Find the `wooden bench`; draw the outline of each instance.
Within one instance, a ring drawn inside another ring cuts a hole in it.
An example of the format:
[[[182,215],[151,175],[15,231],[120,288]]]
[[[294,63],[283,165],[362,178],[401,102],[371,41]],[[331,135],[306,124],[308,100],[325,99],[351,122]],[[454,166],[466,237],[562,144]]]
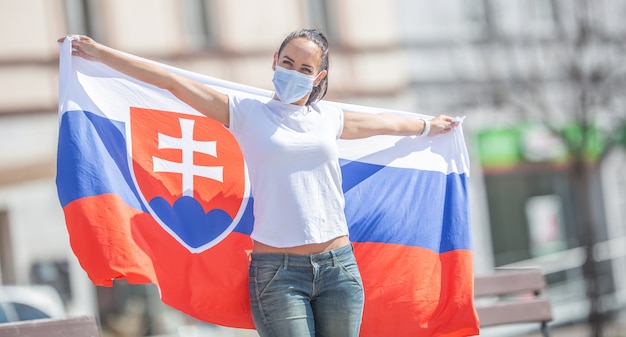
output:
[[[0,324],[0,336],[5,337],[100,337],[100,332],[98,324],[94,316],[82,316],[60,319],[40,319],[6,323]]]
[[[543,336],[549,337],[550,331],[547,323],[553,320],[550,301],[542,294],[546,287],[545,278],[540,269],[534,268],[516,268],[514,269],[498,269],[489,275],[475,276],[474,292],[476,308],[480,321],[480,326],[484,327],[510,324],[539,322]]]

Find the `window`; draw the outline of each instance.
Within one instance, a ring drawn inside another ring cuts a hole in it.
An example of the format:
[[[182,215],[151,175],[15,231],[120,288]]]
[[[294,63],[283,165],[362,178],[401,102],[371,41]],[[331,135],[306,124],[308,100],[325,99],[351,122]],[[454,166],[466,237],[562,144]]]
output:
[[[2,303],[0,303],[0,324],[3,323],[5,323],[9,321],[6,313]]]
[[[556,27],[555,22],[556,15],[553,11],[552,2],[549,0],[512,0],[505,2],[494,2],[493,6],[495,22],[494,23],[497,27],[500,34],[508,37],[535,38],[543,38],[551,36],[554,32]]]
[[[568,186],[566,171],[543,169],[527,167],[526,169],[518,169],[511,172],[496,174],[485,173],[485,185],[488,199],[494,257],[496,266],[500,266],[529,259],[546,254],[573,247],[576,242],[576,232],[572,225],[571,212],[572,202],[569,196],[571,192]],[[549,215],[555,217],[555,232],[548,242],[542,242],[545,237],[539,233],[534,232],[538,221],[542,221],[541,226],[545,226]],[[558,205],[547,202],[558,200]],[[546,212],[553,212],[547,216]],[[548,247],[542,244],[550,244]]]
[[[42,311],[36,308],[26,304],[20,303],[12,303],[14,307],[18,317],[19,321],[37,319],[50,318],[50,316]]]
[[[102,33],[98,28],[96,10],[96,1],[92,0],[65,0],[65,6],[67,22],[67,31],[71,33],[88,35],[97,40],[102,40]]]
[[[492,35],[494,27],[492,7],[489,0],[461,0],[462,9],[467,27],[472,32],[474,37],[488,37]]]
[[[216,23],[214,19],[217,12],[213,1],[209,0],[184,0],[183,4],[184,6],[184,22],[190,43],[192,49],[197,50],[215,47],[217,44]]]
[[[8,213],[4,210],[0,210],[0,284],[8,284],[15,283],[16,279],[14,270],[12,242],[11,241],[11,236]]]
[[[336,35],[334,30],[335,28],[332,21],[332,13],[329,9],[329,5],[327,0],[309,0],[306,2],[307,6],[306,9],[309,14],[308,20],[311,27],[309,28],[316,28],[321,30],[325,34],[329,41],[334,40]]]

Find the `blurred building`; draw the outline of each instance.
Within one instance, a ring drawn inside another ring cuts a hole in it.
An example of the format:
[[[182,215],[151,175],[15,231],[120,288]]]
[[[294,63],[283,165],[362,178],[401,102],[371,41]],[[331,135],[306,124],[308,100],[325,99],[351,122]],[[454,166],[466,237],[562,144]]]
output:
[[[131,0],[0,0],[0,161],[0,284],[48,283],[56,286],[72,312],[92,312],[99,308],[118,312],[114,297],[155,297],[154,290],[125,286],[116,294],[93,290],[71,253],[54,181],[56,160],[58,55],[57,38],[72,33],[87,34],[114,48],[203,74],[271,90],[272,56],[284,36],[298,27],[317,27],[326,32],[331,43],[330,88],[326,99],[431,114],[468,115],[464,126],[473,163],[470,189],[477,274],[499,266],[539,265],[547,273],[555,300],[557,321],[581,319],[586,311],[581,274],[582,253],[572,214],[571,186],[564,176],[563,146],[539,121],[565,127],[574,115],[576,96],[566,65],[604,63],[609,84],[601,96],[611,101],[596,112],[601,127],[610,125],[615,116],[625,119],[623,93],[616,89],[623,83],[622,44],[626,31],[626,3],[618,0],[586,1],[548,0],[454,0],[437,2],[425,0],[362,1],[354,0]],[[623,307],[626,301],[626,176],[622,173],[626,158],[624,149],[610,152],[603,162],[594,192],[599,202],[593,207],[600,220],[598,258],[605,262],[606,309]],[[582,11],[594,19],[604,35],[593,38],[593,52],[583,57],[572,45],[581,36],[580,5],[590,6]]]

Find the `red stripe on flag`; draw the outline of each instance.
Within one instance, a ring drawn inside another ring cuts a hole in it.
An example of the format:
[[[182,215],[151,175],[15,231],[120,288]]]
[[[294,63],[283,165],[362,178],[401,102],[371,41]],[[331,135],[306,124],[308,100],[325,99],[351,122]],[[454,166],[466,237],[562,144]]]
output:
[[[478,320],[473,303],[473,271],[472,266],[473,258],[470,250],[456,250],[440,254],[427,249],[402,245],[379,243],[354,243],[355,252],[365,288],[365,303],[363,320],[360,337],[389,336],[403,337],[417,336],[465,337],[478,334]]]
[[[135,242],[131,234],[130,220],[143,212],[127,205],[119,196],[112,194],[106,194],[97,196],[81,198],[68,204],[63,208],[71,246],[81,265],[95,285],[102,286],[112,286],[112,280],[125,278],[131,283],[152,283],[157,280],[150,258]]]
[[[182,246],[147,214],[128,206],[116,195],[109,194],[79,199],[69,204],[64,209],[72,247],[82,266],[96,285],[112,286],[112,279],[125,278],[131,283],[156,283],[160,288],[163,302],[198,319],[220,325],[242,328],[252,328],[247,287],[248,254],[252,246],[249,236],[234,232],[217,245],[201,253],[192,253]],[[381,243],[353,243],[365,289],[365,304],[361,337],[388,336],[426,336],[459,337],[478,334],[478,320],[473,305],[473,287],[472,252],[467,250],[456,250],[440,254],[423,248]]]
[[[80,263],[94,284],[102,286],[112,286],[112,280],[126,278],[130,284],[156,283],[160,289],[163,302],[198,319],[220,325],[243,328],[253,328],[249,305],[247,286],[248,253],[253,246],[248,235],[233,232],[218,244],[201,253],[191,253],[162,228],[150,215],[128,206],[116,195],[108,194],[78,199],[68,204],[64,209],[71,245]]]
[[[134,234],[137,241],[153,259],[163,302],[200,320],[229,327],[254,328],[250,311],[248,288],[248,255],[252,248],[252,241],[248,235],[233,232],[216,245],[200,253],[191,253],[166,232],[147,214],[141,214],[141,221],[134,221]]]

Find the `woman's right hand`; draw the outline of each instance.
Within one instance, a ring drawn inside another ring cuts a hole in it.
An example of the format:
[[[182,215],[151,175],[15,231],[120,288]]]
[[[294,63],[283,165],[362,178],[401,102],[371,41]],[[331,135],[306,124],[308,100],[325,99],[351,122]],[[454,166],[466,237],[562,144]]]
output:
[[[78,56],[91,61],[101,61],[99,58],[99,52],[104,46],[96,42],[88,36],[80,35],[67,35],[69,36],[62,37],[58,39],[58,42],[63,42],[67,38],[74,36],[79,37],[76,39],[72,39],[71,43],[72,47],[72,56]]]
[[[71,39],[72,55],[81,57],[87,60],[100,62],[126,75],[141,81],[169,91],[178,98],[201,113],[229,127],[229,109],[228,96],[190,78],[177,74],[157,65],[135,57],[98,43],[86,35],[70,36],[59,38],[57,42],[62,42],[67,38]]]

